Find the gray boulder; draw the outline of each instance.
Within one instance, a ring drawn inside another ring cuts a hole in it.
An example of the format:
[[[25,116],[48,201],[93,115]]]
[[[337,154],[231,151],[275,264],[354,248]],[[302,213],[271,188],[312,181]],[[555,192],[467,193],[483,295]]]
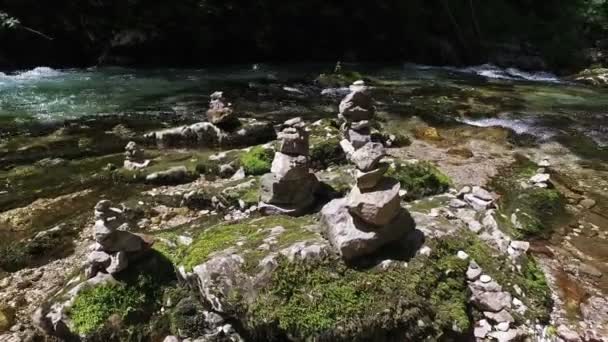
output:
[[[279,151],[286,154],[293,155],[302,155],[306,156],[309,155],[309,134],[305,130],[301,129],[297,129],[292,127],[288,127],[278,134],[278,139],[280,140]]]
[[[210,99],[209,108],[206,114],[209,122],[215,125],[220,125],[233,122],[236,118],[233,111],[232,106],[223,96],[223,92],[217,91],[210,95]]]
[[[371,132],[363,130],[359,131],[352,129],[348,129],[346,132],[346,137],[356,150],[364,146],[372,141],[371,138]]]
[[[370,225],[360,220],[355,216],[351,215],[346,205],[346,199],[337,199],[330,202],[322,208],[321,214],[321,218],[324,229],[324,233],[332,245],[345,260],[350,260],[376,252],[380,248],[385,245],[403,238],[415,227],[415,223],[407,211],[403,209],[399,211],[392,221],[385,225],[380,227]]]

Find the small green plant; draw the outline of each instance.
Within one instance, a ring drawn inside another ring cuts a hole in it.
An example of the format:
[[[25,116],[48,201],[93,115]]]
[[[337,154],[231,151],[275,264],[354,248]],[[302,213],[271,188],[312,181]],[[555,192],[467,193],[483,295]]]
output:
[[[102,327],[111,315],[118,315],[123,321],[132,312],[143,305],[146,301],[145,295],[141,293],[135,288],[127,286],[123,284],[104,284],[104,285],[83,289],[75,298],[74,304],[71,308],[70,313],[76,332],[83,335],[91,333]]]
[[[407,200],[413,200],[428,196],[439,194],[448,190],[451,183],[449,178],[433,165],[427,162],[419,162],[415,163],[397,164],[393,167],[391,167],[387,173],[388,176],[396,178],[401,183],[402,189],[407,191],[405,198]]]
[[[246,174],[251,175],[260,175],[266,173],[270,171],[271,165],[274,155],[273,151],[265,148],[261,146],[258,146],[253,148],[244,154],[240,158],[240,164],[244,169]]]

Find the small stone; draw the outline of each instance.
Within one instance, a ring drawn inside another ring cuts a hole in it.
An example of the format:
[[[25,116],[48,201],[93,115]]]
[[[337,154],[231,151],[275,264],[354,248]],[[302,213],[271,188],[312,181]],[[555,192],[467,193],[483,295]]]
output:
[[[463,208],[467,206],[467,203],[459,199],[456,198],[449,201],[449,207],[454,208]]]
[[[462,260],[466,260],[470,257],[469,256],[466,252],[462,251],[458,251],[457,253],[457,257]]]
[[[586,209],[590,209],[594,207],[596,205],[596,201],[592,199],[588,198],[584,198],[584,199],[579,202],[579,203],[582,207]]]
[[[493,280],[492,279],[489,275],[483,274],[485,275],[481,275],[480,280],[483,283],[488,283]]]
[[[479,278],[482,272],[482,269],[473,261],[471,261],[467,270],[466,274],[467,278],[469,281],[473,281]]]
[[[474,332],[474,336],[479,339],[484,339],[491,330],[492,328],[490,324],[484,319],[481,320],[475,324]]]
[[[510,323],[506,322],[501,322],[503,323],[499,323],[496,327],[498,331],[502,331],[504,332],[508,331],[510,327]]]
[[[514,322],[514,319],[512,315],[507,311],[503,309],[497,313],[485,311],[484,314],[485,317],[490,320],[497,323],[504,323],[502,322],[510,323]],[[507,329],[508,331],[508,326]]]
[[[535,184],[538,183],[547,183],[549,180],[550,179],[550,175],[546,173],[540,173],[535,175],[530,178],[530,182]]]
[[[419,254],[422,255],[426,256],[430,256],[432,249],[426,245],[419,250]]]
[[[379,143],[369,143],[357,150],[353,153],[351,158],[353,162],[359,170],[364,171],[370,171],[376,168],[379,162],[385,155],[385,151],[383,146]]]
[[[476,197],[485,201],[493,201],[497,199],[497,195],[490,193],[490,192],[483,188],[478,186],[474,186],[472,189],[472,195]]]

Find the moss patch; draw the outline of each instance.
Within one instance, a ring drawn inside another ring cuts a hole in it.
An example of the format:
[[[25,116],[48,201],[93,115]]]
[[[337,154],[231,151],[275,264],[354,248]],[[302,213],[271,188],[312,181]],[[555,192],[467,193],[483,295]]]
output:
[[[502,229],[518,239],[536,236],[546,237],[551,231],[554,224],[560,221],[566,216],[565,207],[566,200],[560,192],[555,189],[532,187],[522,187],[536,172],[538,166],[525,158],[520,157],[515,164],[501,170],[498,176],[493,179],[491,187],[502,195],[498,221]],[[511,219],[516,216],[516,220]]]
[[[270,171],[271,166],[274,156],[274,152],[261,146],[257,146],[240,156],[239,160],[241,165],[244,169],[246,174],[251,175],[261,175],[266,173]]]
[[[112,331],[119,334],[126,331],[130,334],[136,331],[140,334],[150,334],[150,324],[156,321],[154,315],[161,304],[162,294],[165,287],[169,287],[176,280],[172,265],[160,255],[153,252],[150,256],[131,266],[136,272],[131,271],[126,274],[121,273],[116,276],[118,283],[108,283],[95,286],[86,287],[77,294],[72,305],[67,313],[73,325],[74,333],[90,336],[92,340],[105,340],[101,337],[109,335],[116,335]]]
[[[439,194],[447,191],[451,183],[449,178],[433,165],[427,162],[419,162],[415,163],[406,163],[404,164],[398,163],[387,172],[388,176],[396,178],[401,184],[402,189],[407,191],[405,198],[407,200],[413,200],[428,196]]]
[[[341,134],[337,128],[333,126],[330,120],[324,119],[319,125],[311,126],[310,145],[310,161],[313,168],[318,170],[320,169],[324,169],[332,165],[338,165],[346,162],[345,154],[340,146]]]
[[[257,298],[248,311],[248,323],[254,331],[264,330],[291,336],[304,340],[311,339],[322,341],[347,340],[385,340],[390,339],[419,340],[464,333],[470,326],[467,304],[468,299],[465,275],[467,263],[457,258],[451,246],[439,240],[434,245],[434,252],[430,257],[420,256],[411,261],[407,268],[397,265],[386,270],[359,270],[347,267],[340,259],[331,258],[315,264],[290,263],[283,259],[272,277],[270,285]]]
[[[172,252],[183,256],[177,263],[184,265],[187,269],[191,269],[195,266],[204,263],[214,253],[233,247],[242,252],[248,268],[254,269],[262,256],[255,250],[269,234],[269,229],[278,226],[285,228],[285,232],[277,236],[277,244],[272,247],[279,249],[284,248],[295,242],[315,237],[315,234],[302,228],[313,223],[312,217],[308,216],[296,218],[284,216],[270,216],[268,217],[250,219],[238,224],[219,224],[208,229],[199,234],[192,245],[179,252]],[[237,242],[241,242],[241,246],[236,246]]]

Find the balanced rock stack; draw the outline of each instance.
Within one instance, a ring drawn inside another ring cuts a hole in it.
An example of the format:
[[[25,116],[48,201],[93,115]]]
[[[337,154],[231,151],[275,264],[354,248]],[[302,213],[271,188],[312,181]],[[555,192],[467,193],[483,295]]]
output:
[[[401,207],[399,194],[400,183],[395,179],[384,176],[389,166],[380,162],[385,155],[384,147],[379,143],[369,142],[352,154],[351,159],[356,165],[356,178],[357,184],[345,198],[333,200],[323,207],[321,214],[326,236],[344,259],[349,260],[374,252],[380,247],[404,237],[415,225],[407,210]]]
[[[145,160],[144,150],[137,145],[137,143],[130,141],[125,147],[125,160],[123,165],[124,169],[133,170],[141,169],[146,167],[150,164],[150,160]]]
[[[208,121],[216,126],[220,127],[228,125],[232,125],[235,123],[236,119],[231,103],[223,96],[223,92],[217,91],[210,95],[210,99],[209,108],[206,113]]]
[[[279,149],[275,154],[271,168],[271,172],[263,176],[261,180],[261,202],[259,208],[264,214],[284,214],[299,215],[311,207],[314,203],[318,180],[314,174],[309,171],[309,135],[301,118],[295,118],[285,122],[278,136],[280,143]]]
[[[339,106],[339,118],[344,121],[343,129],[345,140],[341,144],[348,156],[352,153],[352,149],[356,150],[371,142],[371,135],[370,120],[374,119],[375,110],[371,96],[368,93],[364,81],[357,81],[350,86],[350,92],[341,102]]]
[[[134,257],[149,249],[151,242],[145,240],[141,236],[128,232],[129,225],[121,209],[113,207],[111,202],[107,200],[101,200],[95,207],[95,213],[94,238],[96,242],[92,247],[93,251],[88,255],[86,273],[89,278],[95,277],[100,272],[111,274],[117,273],[125,269],[129,263],[129,259]]]

